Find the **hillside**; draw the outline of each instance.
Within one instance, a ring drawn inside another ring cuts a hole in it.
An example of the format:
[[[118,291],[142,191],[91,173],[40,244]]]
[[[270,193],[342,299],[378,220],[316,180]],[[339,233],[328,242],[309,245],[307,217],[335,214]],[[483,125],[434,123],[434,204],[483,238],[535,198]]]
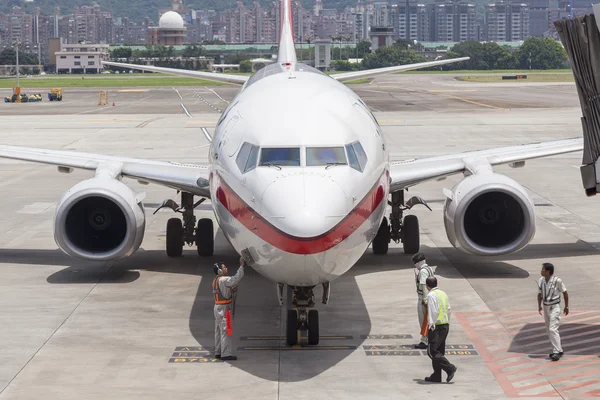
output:
[[[60,6],[62,14],[67,14],[71,12],[74,7],[97,4],[101,6],[102,10],[112,10],[116,16],[128,17],[136,21],[140,21],[147,16],[156,22],[158,9],[170,7],[171,0],[74,0],[0,0],[0,13],[9,13],[13,6],[20,6],[27,10],[27,12],[33,12],[34,7],[40,7],[43,14],[52,14],[54,7]],[[184,6],[197,9],[211,9],[219,11],[235,8],[238,0],[184,0]],[[336,8],[341,10],[347,7],[356,5],[356,0],[323,0],[324,7],[329,8]],[[313,6],[315,2],[314,0],[300,0],[305,7],[309,8]],[[264,6],[269,6],[273,4],[273,0],[257,0]],[[243,0],[247,6],[251,7],[255,0]]]

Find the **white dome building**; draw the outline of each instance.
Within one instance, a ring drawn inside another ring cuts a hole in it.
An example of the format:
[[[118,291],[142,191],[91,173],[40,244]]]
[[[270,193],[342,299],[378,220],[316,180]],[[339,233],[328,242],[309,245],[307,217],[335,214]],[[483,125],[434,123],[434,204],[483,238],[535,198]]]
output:
[[[175,11],[168,11],[160,17],[158,27],[153,27],[149,29],[150,36],[150,41],[153,45],[174,46],[179,46],[183,45],[186,35],[186,29],[184,21],[181,15]]]
[[[179,30],[183,30],[185,27],[184,21],[180,14],[174,11],[169,11],[162,15],[159,21],[159,29]]]

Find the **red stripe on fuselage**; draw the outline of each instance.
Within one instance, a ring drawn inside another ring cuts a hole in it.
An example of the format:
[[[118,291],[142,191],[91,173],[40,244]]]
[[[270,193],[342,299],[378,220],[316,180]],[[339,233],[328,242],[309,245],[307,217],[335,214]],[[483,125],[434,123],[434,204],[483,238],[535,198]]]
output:
[[[341,221],[334,227],[327,232],[313,237],[299,237],[291,235],[275,227],[249,206],[230,188],[218,174],[214,174],[216,193],[216,198],[230,214],[249,230],[266,242],[288,253],[305,255],[321,253],[330,249],[339,244],[353,233],[371,216],[385,198],[386,188],[388,184],[387,170],[360,203]]]

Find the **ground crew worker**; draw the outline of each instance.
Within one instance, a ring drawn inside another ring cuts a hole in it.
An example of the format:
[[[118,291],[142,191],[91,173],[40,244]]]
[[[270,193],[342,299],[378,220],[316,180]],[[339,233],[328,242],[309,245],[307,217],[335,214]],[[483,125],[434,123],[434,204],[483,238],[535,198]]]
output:
[[[427,299],[428,291],[426,287],[426,279],[430,276],[434,276],[434,266],[433,268],[427,265],[426,258],[423,253],[418,253],[413,256],[412,260],[415,266],[415,280],[418,297],[417,304],[417,312],[419,323],[419,327],[420,331],[424,323],[427,306]],[[421,335],[420,342],[412,347],[418,349],[426,349],[428,340],[427,335]]]
[[[232,350],[231,339],[227,333],[227,320],[226,315],[228,310],[231,311],[234,293],[240,281],[244,275],[244,259],[240,257],[240,266],[235,276],[231,277],[227,276],[228,270],[224,263],[215,263],[213,268],[214,272],[217,276],[213,281],[212,286],[215,304],[214,308],[215,326],[215,358],[223,360],[237,360],[237,357],[232,355]]]
[[[447,374],[446,382],[450,382],[457,371],[457,367],[449,362],[445,356],[445,349],[446,339],[449,332],[450,310],[451,310],[448,297],[444,292],[437,287],[437,278],[433,276],[426,279],[426,283],[429,294],[427,295],[428,309],[428,356],[432,359],[433,374],[424,379],[428,382],[441,382],[443,369]]]
[[[554,276],[554,266],[550,263],[543,263],[541,271],[541,277],[538,282],[539,291],[538,292],[538,311],[541,316],[543,308],[545,322],[549,339],[553,349],[549,356],[552,361],[557,361],[562,357],[563,353],[560,336],[558,331],[560,320],[560,293],[563,293],[565,304],[564,311],[565,317],[570,312],[568,307],[569,299],[566,287],[560,278]]]

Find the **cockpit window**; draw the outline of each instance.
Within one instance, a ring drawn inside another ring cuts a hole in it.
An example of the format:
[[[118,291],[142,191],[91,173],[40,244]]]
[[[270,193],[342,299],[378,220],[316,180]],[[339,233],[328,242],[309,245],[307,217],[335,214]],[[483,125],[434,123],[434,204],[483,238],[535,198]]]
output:
[[[367,157],[365,152],[360,142],[355,142],[345,146],[348,154],[348,158],[350,166],[355,169],[361,172],[363,171],[366,165],[367,161]]]
[[[236,158],[236,163],[241,172],[244,173],[256,168],[257,158],[259,150],[259,147],[246,142],[242,146]]]
[[[300,148],[262,148],[261,151],[260,161],[259,166],[300,166]]]
[[[346,155],[343,147],[307,147],[306,152],[306,166],[314,166],[337,165],[347,165]]]

